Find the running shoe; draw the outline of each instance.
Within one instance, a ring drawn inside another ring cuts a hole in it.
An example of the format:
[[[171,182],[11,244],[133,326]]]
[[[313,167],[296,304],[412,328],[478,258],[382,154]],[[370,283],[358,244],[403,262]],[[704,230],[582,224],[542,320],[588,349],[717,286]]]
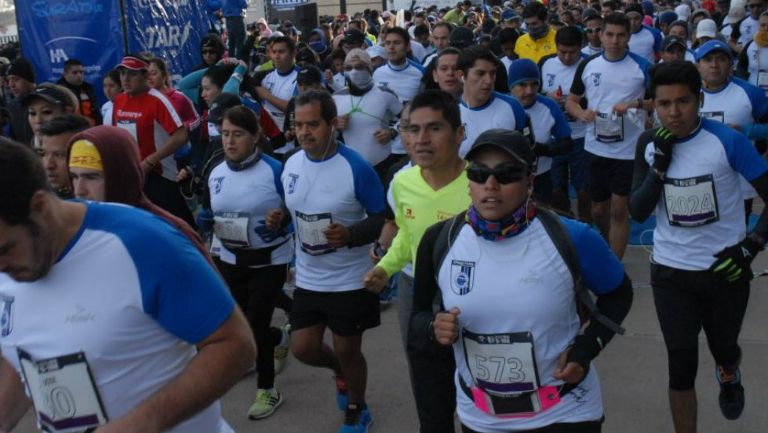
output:
[[[266,418],[273,414],[278,407],[282,404],[284,400],[281,394],[274,388],[272,390],[262,389],[258,389],[254,403],[251,406],[248,411],[248,418],[252,420],[257,420]]]
[[[351,410],[347,409],[345,413],[345,421],[338,433],[367,433],[370,426],[373,422],[369,409],[367,408],[360,410]]]
[[[347,409],[348,402],[347,387],[346,379],[336,376],[335,379],[337,391],[336,400],[338,409],[344,411]]]
[[[729,420],[734,420],[739,418],[744,408],[745,402],[745,398],[744,389],[741,383],[741,374],[739,368],[733,373],[726,373],[723,368],[718,365],[716,375],[720,385],[719,404],[721,411],[725,418]]]
[[[380,310],[386,310],[392,304],[393,294],[391,287],[387,285],[379,294],[379,298]]]
[[[287,323],[280,328],[282,333],[282,338],[280,343],[274,347],[274,369],[275,375],[280,374],[284,370],[288,363],[288,353],[290,349],[291,338],[290,335],[290,323]]]

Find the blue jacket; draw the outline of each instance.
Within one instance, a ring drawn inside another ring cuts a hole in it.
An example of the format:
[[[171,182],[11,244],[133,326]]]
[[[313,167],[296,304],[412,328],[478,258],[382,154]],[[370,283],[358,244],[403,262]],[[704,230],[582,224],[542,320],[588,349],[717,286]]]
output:
[[[224,17],[245,16],[247,5],[248,7],[247,0],[221,0],[221,5],[222,13]]]

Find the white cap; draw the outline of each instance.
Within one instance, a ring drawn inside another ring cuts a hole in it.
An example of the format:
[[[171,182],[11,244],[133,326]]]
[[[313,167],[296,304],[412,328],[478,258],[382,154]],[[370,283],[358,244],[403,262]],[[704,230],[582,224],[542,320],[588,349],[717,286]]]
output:
[[[371,59],[378,57],[384,59],[386,59],[386,53],[385,49],[381,46],[376,44],[374,44],[366,50]]]
[[[700,21],[697,26],[695,34],[697,38],[706,37],[715,38],[717,34],[717,29],[715,21],[711,19],[707,18]]]
[[[678,19],[687,21],[691,14],[691,10],[689,6],[686,4],[680,4],[675,8],[675,12],[678,16]]]

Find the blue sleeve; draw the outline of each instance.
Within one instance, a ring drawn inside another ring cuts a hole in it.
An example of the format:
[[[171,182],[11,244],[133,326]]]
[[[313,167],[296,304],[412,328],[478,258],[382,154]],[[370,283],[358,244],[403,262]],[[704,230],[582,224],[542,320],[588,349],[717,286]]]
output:
[[[231,76],[222,89],[222,93],[229,93],[233,94],[238,95],[240,94],[239,90],[244,76],[247,72],[247,68],[239,64],[234,70]]]
[[[511,106],[515,122],[515,130],[525,134],[525,128],[527,124],[527,114],[521,104],[517,100],[510,96],[505,94],[495,93],[495,96],[501,99]]]
[[[763,158],[758,153],[756,149],[750,141],[742,134],[732,130],[726,126],[722,127],[731,133],[720,135],[720,139],[725,149],[726,155],[730,166],[744,177],[748,181],[752,181],[759,177],[768,171],[768,166]]]
[[[257,118],[258,118],[261,112],[262,107],[260,103],[257,101],[249,97],[243,96],[240,97],[241,101],[243,105],[250,109],[256,114]]]
[[[569,219],[560,217],[570,236],[577,254],[583,281],[589,290],[598,295],[611,292],[621,285],[625,272],[623,265],[612,251],[602,236],[585,224]]]
[[[553,99],[546,97],[541,97],[546,101],[545,103],[549,109],[549,111],[554,120],[554,125],[551,132],[555,139],[556,140],[561,140],[571,136],[572,131],[568,121],[563,112]]]
[[[205,339],[220,327],[232,314],[235,304],[225,283],[187,237],[160,218],[138,209],[113,208],[110,204],[102,213],[114,212],[120,215],[104,215],[105,230],[109,230],[120,238],[134,261],[140,284],[143,310],[171,334],[191,344],[195,344]],[[127,222],[114,222],[115,217]]]
[[[177,85],[177,89],[183,93],[192,101],[196,101],[198,97],[198,93],[202,78],[207,71],[207,68],[190,73],[181,79]]]
[[[275,186],[276,190],[282,199],[284,200],[285,196],[281,179],[283,168],[283,166],[280,162],[266,154],[262,154],[262,158],[271,168],[273,173]]]
[[[423,74],[425,73],[425,69],[423,65],[420,63],[415,61],[409,60],[408,59],[409,64],[418,70]]]
[[[742,87],[747,94],[752,106],[752,115],[755,122],[759,121],[765,117],[768,113],[768,99],[762,89],[741,80],[738,80],[743,82]]]
[[[384,212],[386,204],[384,192],[382,184],[378,176],[371,165],[358,154],[346,146],[340,146],[339,151],[349,163],[353,173],[355,194],[356,199],[360,202],[368,214],[375,214]]]
[[[649,27],[646,27],[652,32],[654,39],[654,43],[653,50],[654,48],[654,53],[658,54],[661,50],[661,46],[663,41],[662,33],[657,29]]]

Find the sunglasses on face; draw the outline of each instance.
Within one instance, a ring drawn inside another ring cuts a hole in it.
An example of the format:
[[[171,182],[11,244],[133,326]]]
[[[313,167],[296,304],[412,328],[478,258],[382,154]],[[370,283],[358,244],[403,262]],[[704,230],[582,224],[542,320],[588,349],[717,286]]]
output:
[[[508,165],[497,167],[492,169],[486,166],[477,164],[471,164],[466,169],[468,179],[473,182],[484,184],[488,179],[492,175],[498,183],[504,185],[520,181],[525,177],[527,170],[519,166]]]
[[[585,32],[588,33],[599,33],[602,29],[601,27],[598,27],[594,28],[589,28],[585,29]]]

